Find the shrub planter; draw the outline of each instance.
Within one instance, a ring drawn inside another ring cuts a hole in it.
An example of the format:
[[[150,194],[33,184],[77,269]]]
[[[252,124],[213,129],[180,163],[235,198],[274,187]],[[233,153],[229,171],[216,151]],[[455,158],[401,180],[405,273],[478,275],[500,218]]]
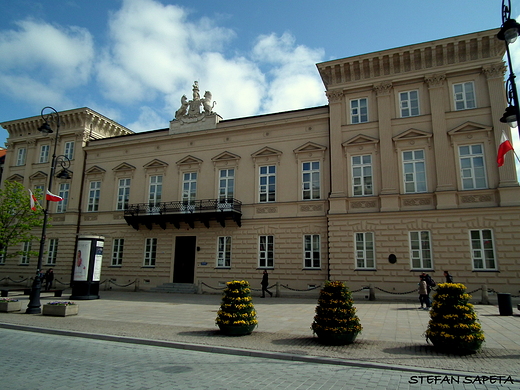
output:
[[[21,309],[21,301],[17,300],[1,300],[0,303],[0,312],[11,312],[20,311]]]
[[[51,303],[43,305],[42,314],[50,316],[60,316],[64,317],[66,316],[77,315],[79,311],[79,305],[72,303]]]
[[[254,329],[256,326],[256,324],[248,325],[230,325],[218,324],[219,327],[221,332],[226,335],[231,336],[240,336],[247,335],[251,334]]]
[[[256,316],[256,312],[252,303],[251,290],[248,282],[244,280],[240,281],[235,280],[226,283],[226,288],[223,292],[222,303],[217,315],[216,322],[222,334],[230,336],[241,336],[251,334],[258,323]]]

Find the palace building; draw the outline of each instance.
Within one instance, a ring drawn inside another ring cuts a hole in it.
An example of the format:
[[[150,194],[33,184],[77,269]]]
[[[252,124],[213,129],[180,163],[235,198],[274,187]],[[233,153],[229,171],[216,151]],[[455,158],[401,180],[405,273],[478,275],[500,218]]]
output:
[[[105,238],[101,277],[123,284],[139,279],[141,289],[152,290],[169,283],[196,286],[203,282],[215,288],[232,279],[247,279],[258,289],[263,268],[269,270],[271,280],[301,291],[319,285],[328,279],[345,281],[354,290],[370,284],[387,291],[408,291],[416,287],[419,273],[426,272],[442,283],[444,269],[471,290],[484,284],[499,292],[517,293],[520,288],[520,191],[512,152],[506,155],[504,166],[497,167],[497,151],[503,131],[510,137],[510,129],[499,121],[507,105],[504,84],[504,44],[496,38],[495,29],[316,64],[330,102],[327,106],[227,120],[215,113],[210,91],[201,96],[198,83],[194,82],[191,99],[184,96],[173,120],[162,129],[136,133],[86,107],[60,112],[61,124],[57,151],[71,159],[72,179],[55,178],[52,192],[65,198],[51,209],[52,227],[48,228],[44,268],[53,267],[59,280],[70,280],[78,235],[97,235]],[[45,188],[50,170],[49,151],[56,139],[37,132],[43,118],[37,116],[0,123],[9,133],[3,179],[19,181],[27,188]],[[17,278],[34,276],[37,259],[24,256],[2,259],[0,277]]]

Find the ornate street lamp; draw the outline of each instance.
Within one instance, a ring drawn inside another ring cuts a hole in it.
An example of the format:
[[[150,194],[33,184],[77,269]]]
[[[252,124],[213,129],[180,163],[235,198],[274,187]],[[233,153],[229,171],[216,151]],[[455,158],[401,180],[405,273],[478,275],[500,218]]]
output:
[[[65,155],[56,156],[56,152],[60,125],[60,117],[57,111],[51,107],[44,107],[41,112],[44,123],[37,129],[46,135],[54,132],[51,127],[51,123],[56,125],[55,139],[51,164],[51,168],[47,190],[50,191],[52,186],[57,164],[59,163],[62,169],[56,176],[63,179],[71,179],[70,171],[68,169],[70,166],[70,161]],[[37,314],[41,312],[40,296],[42,281],[40,276],[42,267],[44,250],[45,250],[46,231],[49,211],[49,200],[45,199],[45,204],[42,231],[40,242],[36,275],[33,282],[31,290],[29,303],[25,313],[30,314]],[[45,115],[44,110],[52,110]]]
[[[502,25],[501,29],[497,35],[497,38],[505,42],[509,72],[509,76],[506,87],[507,89],[507,98],[508,106],[504,114],[500,120],[503,123],[507,123],[512,127],[516,127],[519,122],[520,124],[520,106],[516,86],[515,79],[509,47],[509,45],[515,42],[520,32],[520,24],[517,23],[515,19],[511,19],[511,1],[507,0],[507,6],[506,4],[506,0],[502,0]]]

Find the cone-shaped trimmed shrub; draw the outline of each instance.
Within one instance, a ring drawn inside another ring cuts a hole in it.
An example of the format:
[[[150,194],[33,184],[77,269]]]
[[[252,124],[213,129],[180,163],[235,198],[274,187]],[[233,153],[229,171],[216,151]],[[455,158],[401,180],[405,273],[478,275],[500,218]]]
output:
[[[316,314],[311,328],[318,337],[320,341],[326,344],[337,345],[349,344],[353,342],[362,329],[359,319],[356,314],[356,309],[353,305],[353,301],[351,293],[344,283],[339,281],[327,281],[324,287],[320,292]]]
[[[425,333],[426,339],[432,342],[435,347],[445,352],[460,354],[466,354],[478,351],[481,347],[484,340],[484,335],[482,331],[472,304],[468,302],[472,295],[465,293],[466,288],[463,284],[447,283],[442,283],[437,286],[437,291],[433,298],[432,308],[430,312],[430,319],[428,328]]]
[[[252,301],[250,285],[246,280],[239,281],[236,280],[227,282],[227,286],[224,290],[220,308],[216,319],[216,323],[224,334],[231,335],[241,335],[250,334],[258,323],[255,310]]]

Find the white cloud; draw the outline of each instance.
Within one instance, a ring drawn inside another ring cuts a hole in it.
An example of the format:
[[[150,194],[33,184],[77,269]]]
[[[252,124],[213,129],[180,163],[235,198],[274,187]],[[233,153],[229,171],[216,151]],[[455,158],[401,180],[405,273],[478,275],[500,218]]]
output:
[[[136,132],[167,128],[169,125],[169,123],[165,123],[164,118],[157,113],[153,108],[146,106],[140,107],[140,114],[138,120],[125,126],[132,130]]]

